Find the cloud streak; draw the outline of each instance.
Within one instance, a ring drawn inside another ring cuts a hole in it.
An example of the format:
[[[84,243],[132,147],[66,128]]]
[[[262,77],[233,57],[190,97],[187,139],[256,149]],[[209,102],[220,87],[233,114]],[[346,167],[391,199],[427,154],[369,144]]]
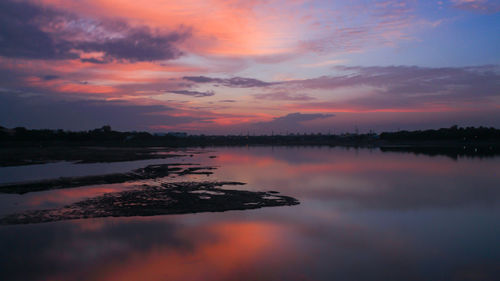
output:
[[[194,97],[205,97],[214,96],[216,92],[212,91],[208,91],[204,92],[185,90],[172,90],[170,91],[166,91],[166,92],[180,95],[184,95]]]
[[[278,84],[277,82],[265,82],[257,79],[241,77],[223,78],[215,78],[203,76],[186,76],[182,78],[191,82],[202,84],[213,84],[219,86],[223,86],[233,88],[244,88],[261,87],[265,87]]]
[[[295,88],[328,91],[335,91],[349,89],[353,92],[360,91],[359,87],[363,87],[364,95],[360,97],[348,98],[338,102],[323,103],[322,108],[337,105],[339,110],[348,108],[362,110],[400,109],[404,108],[418,110],[424,107],[439,109],[473,105],[481,101],[486,102],[491,99],[500,96],[500,70],[498,66],[431,68],[411,66],[363,67],[348,67],[344,66],[335,68],[347,74],[336,76],[324,76],[311,79],[289,81],[285,84],[291,89]]]
[[[451,0],[452,3],[455,8],[471,11],[482,13],[491,14],[500,12],[500,4],[498,1],[492,0]]]
[[[291,94],[288,92],[281,91],[277,92],[258,94],[253,95],[256,99],[271,100],[293,101],[307,101],[314,100],[315,98],[305,94]]]

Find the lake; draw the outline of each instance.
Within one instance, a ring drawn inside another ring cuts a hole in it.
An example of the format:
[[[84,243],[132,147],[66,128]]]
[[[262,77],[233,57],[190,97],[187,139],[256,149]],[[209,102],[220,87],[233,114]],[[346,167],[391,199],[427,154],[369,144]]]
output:
[[[40,165],[0,168],[0,183],[64,176],[95,174],[99,171],[124,172],[153,163],[186,162],[218,166],[212,175],[191,175],[170,180],[213,180],[246,182],[243,186],[231,186],[223,188],[263,191],[275,190],[299,200],[300,204],[295,206],[273,207],[252,210],[143,217],[99,218],[35,224],[0,226],[0,280],[497,280],[500,270],[500,158],[454,158],[381,151],[377,149],[353,149],[322,147],[217,147],[192,157],[146,160],[122,163],[74,164],[63,162]],[[0,215],[24,210],[52,208],[109,192],[132,188],[134,183],[82,187],[29,193],[23,195],[0,194]]]

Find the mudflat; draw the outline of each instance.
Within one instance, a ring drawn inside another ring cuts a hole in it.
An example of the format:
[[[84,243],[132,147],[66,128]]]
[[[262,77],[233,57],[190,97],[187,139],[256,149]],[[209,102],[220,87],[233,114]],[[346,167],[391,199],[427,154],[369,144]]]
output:
[[[275,191],[261,192],[255,191],[233,190],[217,188],[224,185],[244,185],[240,182],[178,182],[174,183],[166,183],[154,186],[150,185],[139,186],[138,189],[109,193],[97,197],[91,198],[58,208],[32,211],[8,215],[0,219],[0,224],[22,224],[52,222],[56,221],[88,218],[111,217],[149,216],[172,214],[180,214],[204,212],[220,212],[232,210],[238,210],[255,209],[265,207],[298,205],[299,201],[292,197],[280,195]]]

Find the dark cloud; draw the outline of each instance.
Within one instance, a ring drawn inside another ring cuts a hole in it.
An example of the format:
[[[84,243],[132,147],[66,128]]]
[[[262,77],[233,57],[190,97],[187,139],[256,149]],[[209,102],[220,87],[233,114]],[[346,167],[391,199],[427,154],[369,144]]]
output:
[[[97,64],[105,64],[110,62],[109,58],[80,58],[80,61],[85,62]]]
[[[47,26],[51,23],[56,23],[61,20],[62,14],[53,10],[44,8],[25,2],[21,2],[8,0],[0,1],[0,55],[5,57],[24,58],[51,59],[64,59],[77,58],[78,56],[70,51],[73,44],[65,40],[60,40],[50,32],[42,30],[42,26]]]
[[[86,52],[102,52],[106,55],[100,60],[94,60],[94,62],[104,62],[116,60],[139,61],[150,61],[172,59],[179,57],[182,53],[171,44],[181,40],[187,35],[180,33],[173,33],[164,35],[158,34],[153,34],[149,28],[132,28],[127,30],[125,37],[100,41],[86,42],[79,43],[77,48]]]
[[[183,79],[197,83],[212,83],[223,79],[212,78],[203,76],[185,76],[187,77],[183,77]]]
[[[253,134],[270,134],[274,132],[276,134],[284,134],[288,131],[290,133],[302,133],[319,132],[324,128],[320,127],[331,122],[327,119],[336,116],[332,114],[305,114],[297,112],[274,118],[270,121],[256,122],[246,122],[244,121],[230,125],[222,126],[216,124],[207,131],[206,132],[210,134],[244,134],[248,133]],[[214,116],[214,120],[218,118],[230,118],[249,119],[254,116],[248,115],[237,115],[231,114],[227,115],[220,114]]]
[[[73,100],[69,101],[53,99],[45,96],[40,96],[12,94],[0,92],[0,120],[2,120],[2,126],[7,127],[25,126],[31,128],[42,128],[80,130],[92,129],[107,124],[119,130],[146,130],[153,126],[163,125],[174,126],[200,120],[200,118],[187,116],[179,117],[169,115],[170,111],[174,113],[175,109],[162,105],[136,105],[121,101]]]
[[[233,103],[237,101],[235,100],[221,100],[218,102],[229,103]]]
[[[313,100],[316,98],[307,95],[305,94],[291,94],[287,92],[281,91],[279,92],[267,93],[254,95],[254,97],[258,99],[271,100],[277,100],[296,101],[308,101]]]
[[[40,78],[45,81],[55,80],[60,78],[60,76],[54,75],[45,75]]]
[[[113,61],[149,61],[175,59],[183,54],[173,45],[189,36],[189,30],[184,30],[168,33],[164,33],[144,27],[132,27],[125,23],[117,21],[111,22],[102,22],[91,19],[83,19],[71,14],[49,8],[38,6],[32,3],[7,0],[0,2],[0,56],[12,58],[45,59],[80,59],[84,62],[99,63],[107,63]],[[92,53],[101,52],[102,56],[97,57],[82,55],[82,53]]]
[[[270,121],[266,122],[260,122],[256,123],[251,126],[251,130],[265,131],[272,130],[289,130],[293,131],[297,130],[301,130],[305,128],[304,122],[316,120],[329,118],[335,116],[332,114],[304,114],[297,112],[295,113],[291,113],[285,116],[277,117]]]
[[[289,123],[298,124],[305,121],[309,121],[318,119],[322,119],[332,117],[335,115],[331,114],[304,114],[297,112],[295,113],[291,113],[285,116],[279,117],[274,118],[274,120],[267,123],[273,122],[274,123]]]
[[[185,95],[195,97],[204,97],[213,96],[215,95],[214,91],[199,92],[199,91],[180,90],[175,90],[173,91],[167,91],[165,92],[176,94]]]
[[[203,76],[186,76],[182,78],[191,82],[200,83],[211,83],[217,85],[221,85],[226,87],[239,88],[264,87],[279,84],[275,82],[265,82],[257,79],[240,77],[224,78],[214,78]]]

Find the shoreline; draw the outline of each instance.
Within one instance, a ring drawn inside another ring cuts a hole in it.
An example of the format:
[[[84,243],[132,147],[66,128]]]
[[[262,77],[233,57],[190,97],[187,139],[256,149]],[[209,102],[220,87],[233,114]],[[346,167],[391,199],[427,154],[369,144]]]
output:
[[[374,140],[361,142],[357,141],[313,142],[309,141],[279,142],[268,142],[226,143],[213,143],[195,144],[187,142],[182,146],[171,146],[167,143],[157,143],[153,144],[145,142],[137,143],[131,146],[120,143],[95,143],[91,145],[87,143],[34,142],[17,142],[8,144],[0,142],[0,167],[8,167],[50,163],[62,161],[68,161],[76,164],[91,163],[109,163],[140,160],[161,159],[179,157],[191,157],[195,154],[202,153],[197,149],[212,149],[228,147],[337,147],[347,149],[377,149],[383,152],[395,152],[421,154],[432,156],[442,155],[455,159],[462,157],[493,157],[500,156],[500,141],[396,141]]]

